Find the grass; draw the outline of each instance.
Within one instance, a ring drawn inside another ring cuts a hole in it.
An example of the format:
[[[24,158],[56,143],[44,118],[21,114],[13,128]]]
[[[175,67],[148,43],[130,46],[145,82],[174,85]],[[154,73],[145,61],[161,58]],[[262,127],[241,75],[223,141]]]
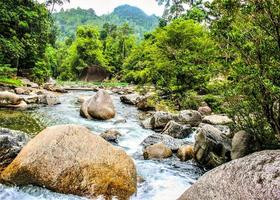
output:
[[[98,86],[109,87],[126,87],[130,84],[123,82],[91,82],[75,81],[58,81],[58,84],[65,86],[69,86],[84,87]]]
[[[4,77],[0,77],[0,84],[3,84],[13,86],[22,86],[22,84],[21,80],[17,79]]]

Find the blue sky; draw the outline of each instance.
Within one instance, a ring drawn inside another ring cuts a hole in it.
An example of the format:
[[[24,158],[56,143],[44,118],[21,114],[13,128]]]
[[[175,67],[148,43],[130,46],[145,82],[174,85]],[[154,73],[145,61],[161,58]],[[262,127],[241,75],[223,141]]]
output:
[[[156,14],[157,16],[161,16],[164,8],[159,6],[155,0],[71,0],[70,5],[69,3],[65,3],[63,7],[64,9],[80,7],[86,9],[91,8],[95,10],[98,15],[106,14],[112,12],[114,8],[120,5],[126,4],[139,7],[140,8],[145,12],[150,15],[152,14]],[[40,2],[44,2],[44,0],[37,0]],[[56,8],[59,9],[61,8]]]

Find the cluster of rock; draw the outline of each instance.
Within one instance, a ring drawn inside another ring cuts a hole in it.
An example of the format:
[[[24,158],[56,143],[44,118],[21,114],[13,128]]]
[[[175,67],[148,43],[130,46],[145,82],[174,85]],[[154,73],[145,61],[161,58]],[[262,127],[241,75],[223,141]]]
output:
[[[144,147],[143,155],[145,159],[158,158],[166,158],[171,156],[174,151],[181,160],[186,160],[194,158],[198,163],[209,168],[213,168],[230,161],[230,160],[239,158],[253,152],[257,145],[254,137],[244,131],[239,132],[235,134],[230,130],[230,126],[228,126],[234,122],[227,116],[222,114],[212,114],[212,110],[208,105],[204,104],[197,110],[183,110],[178,113],[160,112],[155,112],[149,117],[142,121],[142,127],[149,129],[153,129],[156,133],[146,138],[142,143]],[[128,104],[137,106],[143,97],[136,94],[129,94],[120,97],[122,102]],[[195,133],[195,141],[193,145],[186,138],[193,133]]]
[[[44,88],[40,88],[37,84],[32,82],[27,79],[22,79],[22,81],[25,85],[25,86],[13,88],[8,87],[4,91],[0,91],[0,107],[8,108],[13,109],[23,109],[21,110],[27,109],[29,104],[33,105],[36,104],[42,104],[51,106],[55,105],[60,104],[59,96],[57,95],[58,91],[60,93],[65,93],[66,91],[62,88],[53,84],[44,84]],[[49,86],[47,88],[45,85]]]
[[[47,128],[40,133],[23,147],[27,140],[27,138],[21,134],[15,135],[11,131],[4,129],[0,129],[0,154],[1,158],[0,169],[0,182],[5,184],[26,185],[32,184],[48,188],[56,192],[86,196],[93,199],[100,195],[104,196],[107,200],[116,197],[119,199],[127,199],[136,192],[137,179],[135,166],[133,160],[122,150],[113,146],[101,137],[93,133],[83,126],[73,125],[61,125]]]

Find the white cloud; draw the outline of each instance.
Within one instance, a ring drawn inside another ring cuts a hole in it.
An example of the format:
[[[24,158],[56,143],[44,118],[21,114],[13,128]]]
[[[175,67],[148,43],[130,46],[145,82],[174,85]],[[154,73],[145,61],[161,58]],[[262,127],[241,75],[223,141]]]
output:
[[[70,0],[70,3],[65,3],[63,6],[64,9],[72,8],[76,8],[78,7],[86,9],[90,8],[94,9],[97,14],[100,15],[109,13],[113,11],[117,6],[121,5],[126,4],[138,7],[142,9],[145,12],[150,15],[152,14],[156,14],[157,16],[161,16],[163,12],[164,8],[162,6],[158,6],[156,0]],[[44,0],[37,0],[40,2],[44,2]],[[60,10],[60,7],[56,8]]]

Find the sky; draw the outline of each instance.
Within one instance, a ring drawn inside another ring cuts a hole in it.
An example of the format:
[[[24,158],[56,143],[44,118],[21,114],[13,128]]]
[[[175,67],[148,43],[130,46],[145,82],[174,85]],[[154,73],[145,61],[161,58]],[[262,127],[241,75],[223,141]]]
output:
[[[70,0],[70,3],[65,3],[63,6],[64,9],[72,8],[76,8],[78,7],[86,9],[90,8],[94,9],[97,14],[98,15],[107,14],[113,11],[117,6],[125,4],[138,7],[142,9],[143,11],[149,15],[154,14],[158,15],[156,16],[161,16],[163,12],[164,8],[162,6],[158,6],[156,0]],[[43,2],[46,0],[39,0],[39,2]],[[61,8],[56,8],[59,9]]]

